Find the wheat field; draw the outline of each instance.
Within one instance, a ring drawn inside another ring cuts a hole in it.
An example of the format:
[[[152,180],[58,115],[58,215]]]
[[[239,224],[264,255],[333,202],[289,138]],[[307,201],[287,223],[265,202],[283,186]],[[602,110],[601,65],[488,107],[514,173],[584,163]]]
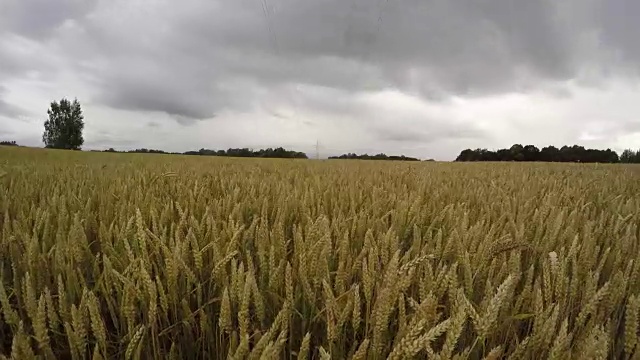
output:
[[[0,148],[0,357],[20,359],[390,359],[639,359],[638,332],[640,309],[640,177],[623,165],[405,163],[350,161],[270,160],[81,152]]]

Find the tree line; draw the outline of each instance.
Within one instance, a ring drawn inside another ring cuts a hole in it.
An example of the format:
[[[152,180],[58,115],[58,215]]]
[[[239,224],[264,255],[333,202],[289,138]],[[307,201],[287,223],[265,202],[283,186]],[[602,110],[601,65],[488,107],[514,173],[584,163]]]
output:
[[[558,162],[605,163],[640,163],[640,151],[625,150],[620,157],[615,151],[608,149],[604,150],[594,149],[589,149],[578,145],[557,147],[553,146],[549,146],[539,149],[533,145],[522,146],[521,144],[515,144],[507,149],[499,149],[495,151],[484,149],[464,149],[458,156],[455,161],[461,162],[476,161],[501,161]]]
[[[20,146],[15,142],[17,141],[0,141],[0,145],[3,146]]]
[[[286,158],[307,159],[306,153],[283,149],[281,146],[277,148],[271,148],[256,150],[248,148],[230,148],[226,150],[212,150],[203,148],[197,151],[177,152],[168,152],[161,150],[143,148],[125,151],[118,151],[112,148],[103,151],[106,152],[142,153],[159,154],[191,155],[200,156],[242,157],[263,158]]]
[[[409,157],[402,155],[398,156],[394,155],[389,156],[383,153],[375,155],[370,155],[366,154],[358,155],[354,153],[350,153],[337,156],[332,156],[328,159],[346,159],[353,160],[351,159],[366,160],[380,160],[403,161],[420,161],[420,159]]]
[[[282,147],[275,148],[270,148],[257,150],[253,150],[248,148],[230,148],[226,150],[217,150],[201,149],[198,151],[188,151],[183,154],[188,155],[215,156],[245,157],[272,158],[288,158],[307,159],[307,155],[302,152],[287,150]]]

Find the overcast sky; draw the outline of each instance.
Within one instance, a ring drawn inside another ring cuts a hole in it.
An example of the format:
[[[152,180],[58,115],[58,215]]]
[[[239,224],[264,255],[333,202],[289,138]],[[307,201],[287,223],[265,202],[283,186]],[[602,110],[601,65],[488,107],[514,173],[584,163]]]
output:
[[[574,144],[619,150],[629,147],[640,148],[640,41],[640,1],[628,0],[97,0],[0,0],[0,139],[40,147],[46,111],[52,100],[78,97],[85,114],[85,149],[128,149],[142,147],[178,151],[205,148],[281,146],[314,154],[317,140],[323,156],[348,152],[400,154],[443,160],[453,159],[463,148],[497,148],[519,143],[540,146]]]

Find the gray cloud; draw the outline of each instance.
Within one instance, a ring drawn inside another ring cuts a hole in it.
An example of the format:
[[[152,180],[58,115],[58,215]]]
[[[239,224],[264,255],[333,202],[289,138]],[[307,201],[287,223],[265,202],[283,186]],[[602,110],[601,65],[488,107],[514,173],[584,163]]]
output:
[[[160,111],[171,115],[188,119],[199,119],[213,117],[215,107],[213,99],[207,97],[215,92],[206,86],[201,90],[196,83],[192,86],[180,88],[180,85],[186,85],[186,82],[178,82],[174,88],[169,89],[164,83],[173,83],[166,78],[149,79],[120,78],[106,82],[99,99],[102,103],[116,108],[132,110]],[[192,94],[190,97],[179,94]]]
[[[95,0],[58,0],[54,1],[46,0],[4,0],[0,6],[0,31],[4,30],[19,33],[22,35],[35,38],[40,38],[49,36],[55,28],[59,26],[67,20],[79,18],[86,14],[92,9],[95,4]]]
[[[36,49],[38,45],[14,35],[0,36],[0,81],[10,78],[26,76],[30,71],[39,70],[43,70],[49,68],[48,70],[55,70],[47,66],[46,62],[42,61],[42,58],[37,57]]]
[[[475,129],[460,129],[456,130],[452,129],[446,129],[434,127],[432,123],[427,123],[427,129],[421,129],[417,130],[406,127],[399,128],[390,126],[374,130],[379,138],[384,141],[400,142],[429,143],[445,140],[466,139],[476,139],[476,140],[485,136],[482,132]]]
[[[1,99],[0,100],[0,116],[4,116],[8,118],[15,118],[19,116],[20,115],[24,114],[24,111],[20,108],[5,101]]]
[[[16,119],[20,116],[26,114],[26,111],[18,106],[12,104],[7,102],[3,98],[3,94],[7,92],[4,86],[0,85],[0,116],[3,116],[7,118]]]
[[[617,79],[636,83],[640,61],[640,46],[634,36],[640,31],[640,5],[624,0],[532,0],[528,1],[500,0],[337,0],[185,1],[97,0],[7,0],[0,3],[0,82],[22,84],[24,90],[38,86],[42,93],[52,97],[75,92],[90,105],[127,113],[156,132],[172,119],[183,127],[211,126],[227,135],[241,123],[248,143],[267,143],[261,138],[270,136],[295,143],[291,134],[284,138],[286,131],[250,130],[266,123],[309,136],[324,136],[346,142],[358,135],[371,142],[399,148],[407,144],[474,143],[489,142],[509,136],[507,131],[526,133],[536,126],[524,105],[496,104],[483,100],[521,93],[564,109],[560,102],[578,102],[583,89],[598,88],[607,92],[606,84]],[[612,121],[617,125],[597,130],[611,138],[638,131],[638,123],[629,115],[632,101],[625,99],[625,110]],[[581,118],[567,118],[555,132],[570,140],[579,136],[578,131],[586,122]],[[494,122],[461,108],[455,100],[462,98],[482,105],[486,113],[499,118]],[[20,106],[0,99],[0,114],[14,118]],[[96,135],[92,141],[100,144],[115,143],[118,130]],[[151,123],[142,118],[168,114]],[[252,117],[244,122],[232,120],[239,117]],[[133,145],[135,141],[126,140],[121,146]],[[40,83],[23,85],[36,78]],[[398,99],[398,93],[413,100]],[[114,126],[129,126],[123,120]],[[606,115],[594,110],[599,119]]]
[[[616,0],[611,0],[602,3],[599,9],[600,13],[601,40],[616,50],[622,60],[632,66],[637,76],[638,66],[640,63],[640,45],[637,40],[637,36],[639,28],[638,19],[640,15],[640,3],[634,1]]]
[[[251,97],[243,94],[258,86],[268,87],[286,84],[311,84],[342,89],[352,92],[380,90],[390,86],[416,93],[433,100],[442,100],[452,95],[479,96],[516,89],[526,91],[546,81],[561,81],[575,77],[581,61],[579,35],[584,32],[588,15],[581,16],[585,21],[574,20],[571,27],[566,25],[565,16],[577,13],[573,8],[562,8],[547,0],[537,0],[516,3],[510,0],[468,2],[460,0],[398,1],[340,0],[314,1],[266,0],[266,11],[260,2],[209,2],[190,0],[180,7],[165,4],[149,10],[150,16],[141,19],[146,14],[134,7],[127,7],[127,17],[116,11],[99,11],[78,21],[85,35],[65,45],[75,50],[85,41],[95,55],[87,60],[101,61],[102,69],[95,76],[99,90],[97,100],[111,106],[124,109],[158,111],[195,119],[206,118],[225,108],[245,109],[253,104]],[[228,89],[220,84],[245,79],[245,89]],[[115,9],[121,9],[122,3],[116,2]]]
[[[101,131],[96,134],[91,134],[86,140],[85,146],[92,149],[104,150],[112,147],[120,150],[129,149],[139,147],[141,147],[137,141],[129,139],[123,139],[120,134]]]

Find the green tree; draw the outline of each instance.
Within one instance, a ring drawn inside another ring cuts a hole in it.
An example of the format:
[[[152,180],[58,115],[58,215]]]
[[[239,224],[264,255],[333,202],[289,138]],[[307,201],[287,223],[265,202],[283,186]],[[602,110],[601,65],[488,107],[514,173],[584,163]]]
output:
[[[625,149],[627,150],[624,150],[620,157],[620,162],[625,163],[640,163],[640,149],[636,151],[629,149]]]
[[[510,149],[511,155],[514,161],[525,161],[524,148],[521,144],[514,144]]]
[[[50,107],[47,111],[49,118],[45,121],[44,126],[45,130],[42,139],[47,148],[68,149],[79,150],[84,142],[82,133],[84,128],[84,118],[80,104],[77,99],[72,102],[64,98],[59,102],[53,101]]]

